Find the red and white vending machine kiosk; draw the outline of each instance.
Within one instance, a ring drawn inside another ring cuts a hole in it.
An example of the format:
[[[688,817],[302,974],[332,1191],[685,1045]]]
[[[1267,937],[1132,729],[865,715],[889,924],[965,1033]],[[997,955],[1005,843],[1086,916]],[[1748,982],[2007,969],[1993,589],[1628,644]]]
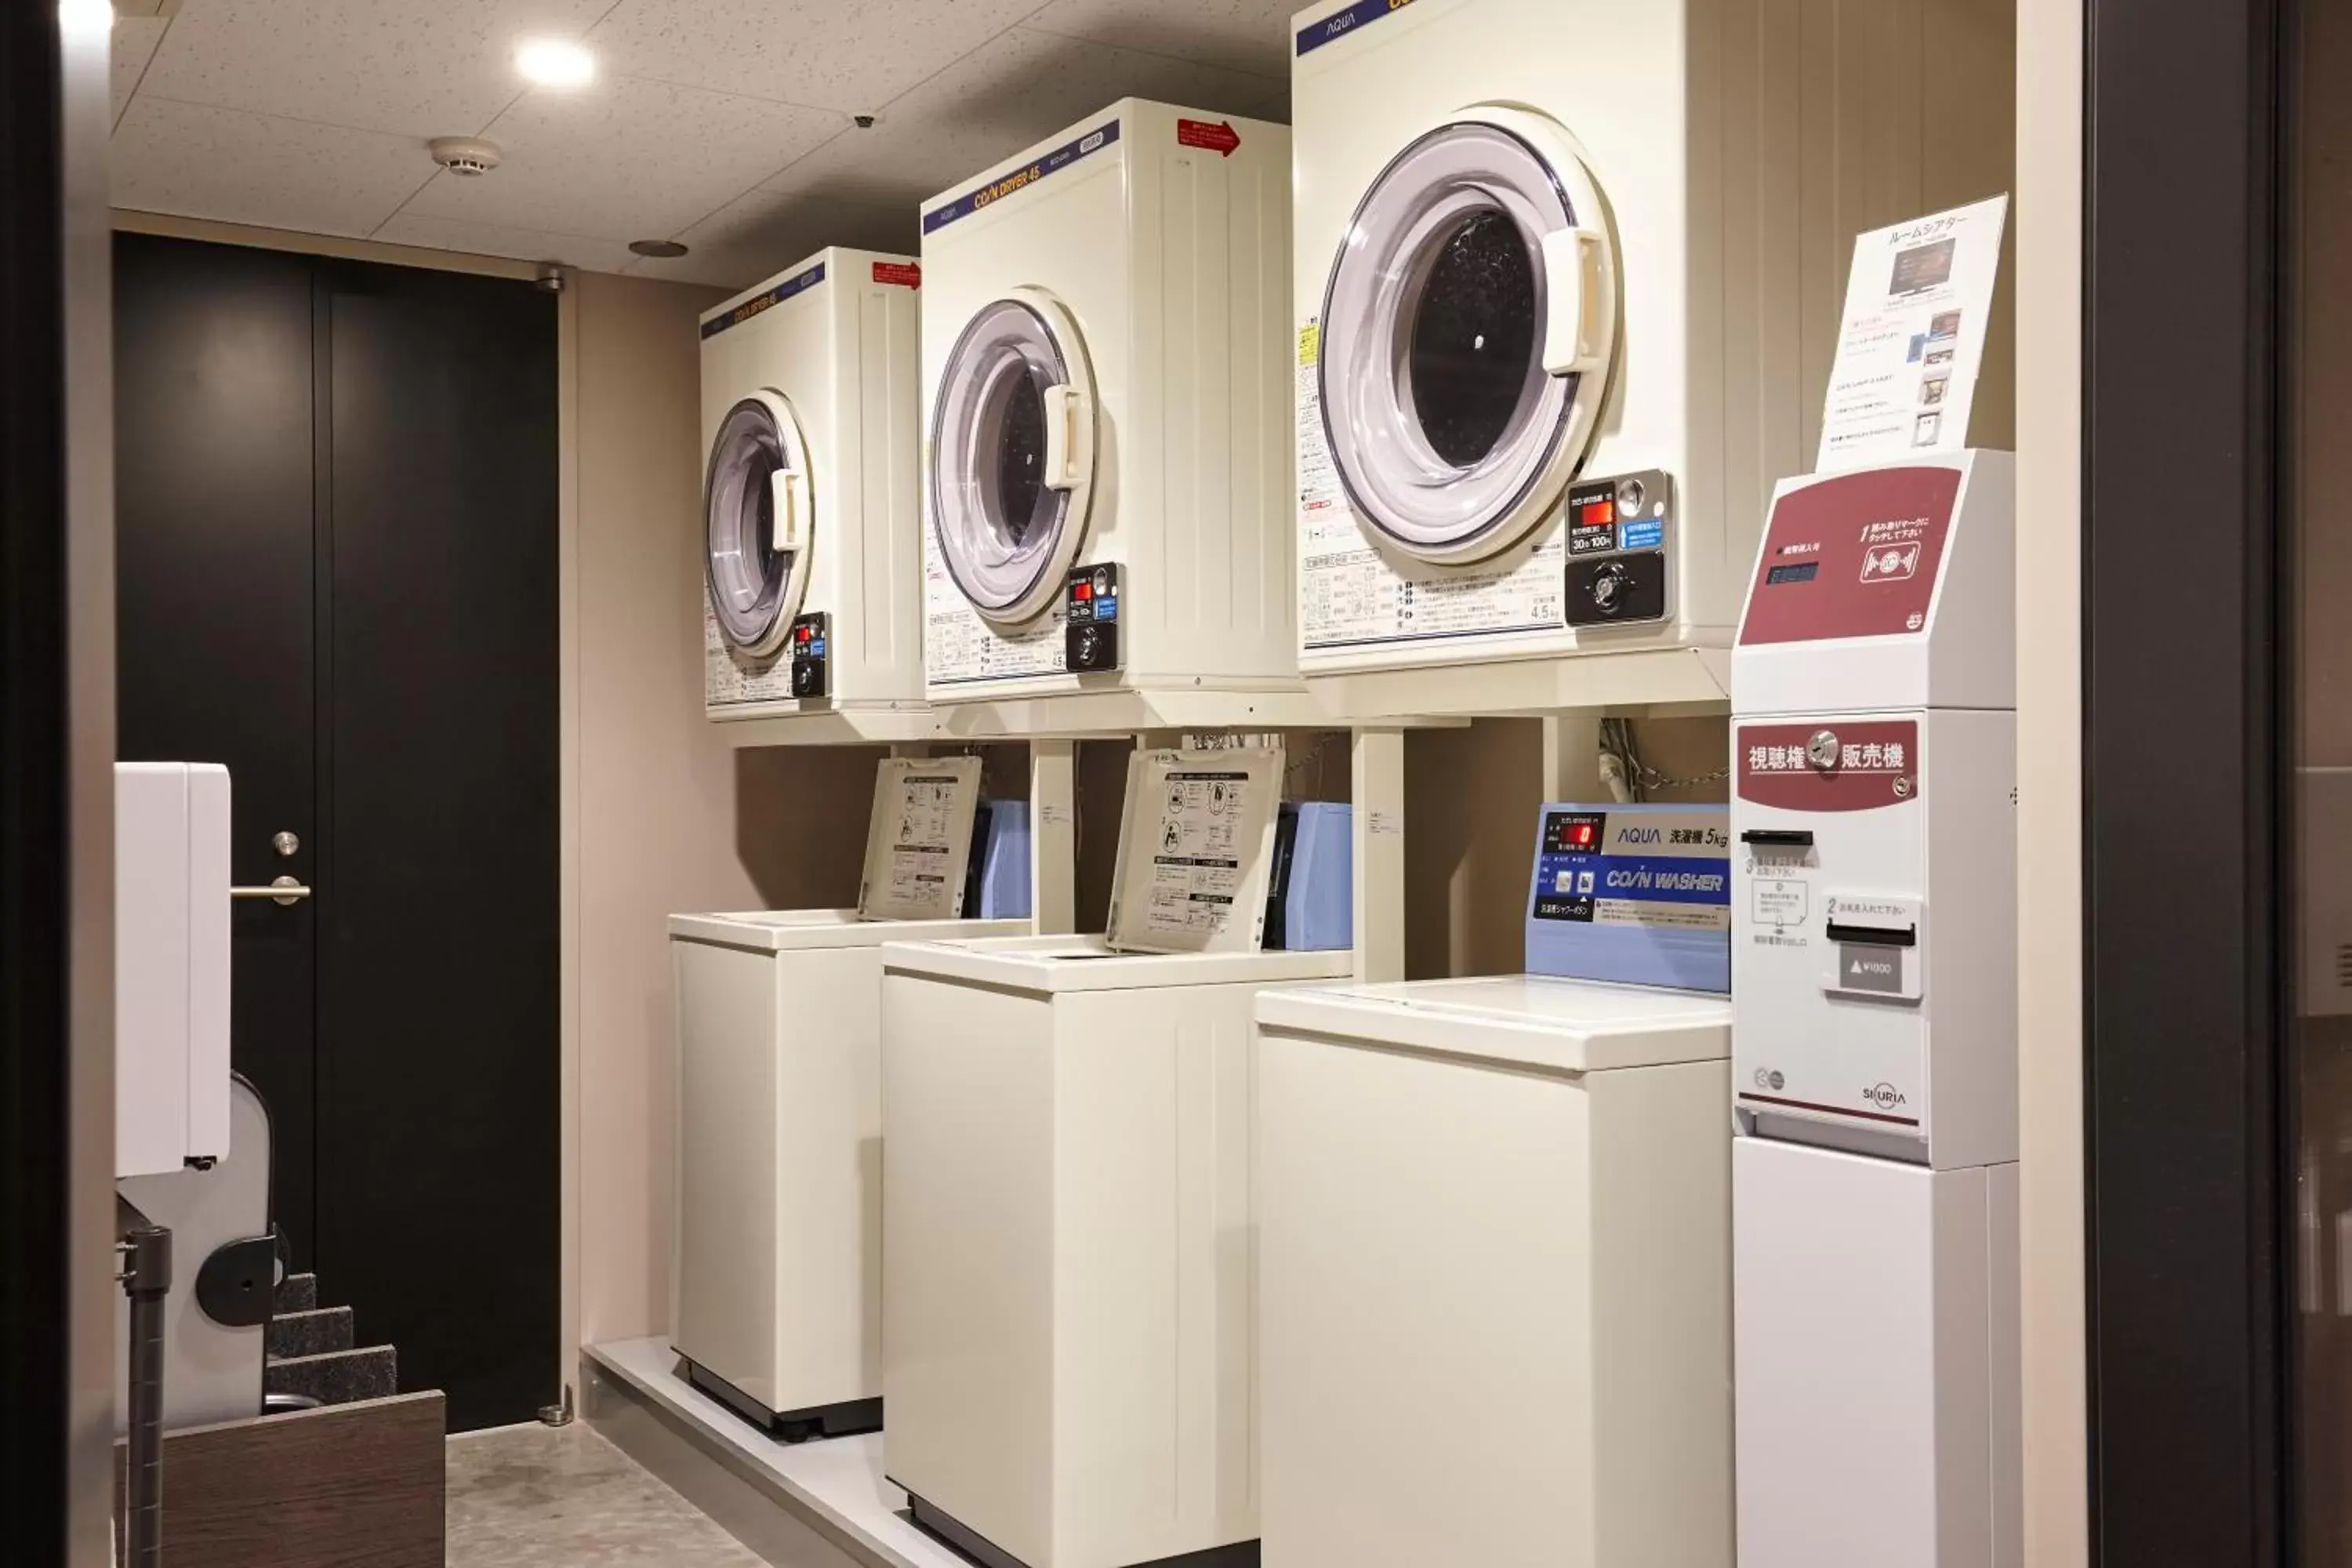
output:
[[[1777,489],[1734,653],[1734,1208],[1738,1559],[1741,1568],[2011,1568],[2020,1562],[2013,457],[1979,449],[1786,481]]]

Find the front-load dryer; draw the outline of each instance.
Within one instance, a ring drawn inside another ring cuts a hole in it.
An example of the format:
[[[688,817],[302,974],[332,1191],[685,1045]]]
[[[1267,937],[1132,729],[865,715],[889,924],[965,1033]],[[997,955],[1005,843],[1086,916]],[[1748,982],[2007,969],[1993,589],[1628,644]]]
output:
[[[1127,99],[925,204],[922,210],[926,670],[933,700],[974,700],[1106,689],[1298,689],[1292,621],[1288,334],[1290,133],[1280,126]]]
[[[704,441],[705,705],[712,719],[766,718],[817,710],[919,703],[922,696],[917,486],[918,263],[912,258],[835,247],[703,314],[700,320],[702,423]]]
[[[867,1429],[880,1423],[880,954],[887,941],[1015,935],[1027,930],[1025,865],[991,871],[1000,845],[981,820],[978,758],[888,759],[880,765],[859,908],[677,914],[668,921],[678,1045],[672,1341],[691,1384],[771,1431],[793,1437]]]
[[[1979,123],[1927,112],[1921,85],[1967,68],[1925,57],[1948,0],[1929,0],[1930,25],[1784,27],[1759,0],[1326,0],[1293,21],[1300,665],[1307,678],[1656,647],[1728,647],[1772,481],[1809,467],[1853,231],[1920,210],[1929,154]]]

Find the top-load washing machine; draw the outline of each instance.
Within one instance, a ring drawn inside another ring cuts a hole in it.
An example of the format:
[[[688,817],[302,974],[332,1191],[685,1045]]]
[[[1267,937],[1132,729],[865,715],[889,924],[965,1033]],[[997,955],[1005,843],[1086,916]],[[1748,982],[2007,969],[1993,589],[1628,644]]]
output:
[[[691,1384],[754,1422],[790,1437],[866,1430],[880,1423],[880,951],[889,940],[1012,935],[1027,930],[1026,818],[1018,803],[981,803],[979,758],[968,756],[879,763],[858,908],[672,915],[669,923],[678,1042],[676,1216],[671,1338]]]
[[[834,247],[701,316],[701,407],[705,445],[705,704],[712,719],[753,718],[921,701],[918,463],[918,264],[913,258]]]
[[[1627,649],[1728,645],[1771,482],[1807,467],[1853,228],[1914,209],[1936,131],[1925,110],[1927,26],[1782,27],[1759,0],[1326,0],[1293,21],[1300,668],[1307,678]],[[1860,205],[1851,188],[1857,167],[1876,172]]]
[[[1729,817],[1725,805],[1554,805],[1542,808],[1528,901],[1528,974],[1265,992],[1255,1000],[1262,1560],[1266,1568],[1729,1568],[1733,1561]]]
[[[1297,689],[1290,580],[1291,448],[1286,437],[1291,141],[1286,127],[1126,99],[922,206],[926,672],[932,699],[974,700],[1111,689]]]
[[[1139,1563],[1254,1562],[1257,1521],[1250,1007],[1269,988],[1343,978],[1351,971],[1345,857],[1316,853],[1312,823],[1295,825],[1285,941],[1336,942],[1327,949],[1264,947],[1281,840],[1279,754],[1245,751],[1139,752],[1131,761],[1108,935],[892,943],[883,950],[884,1463],[919,1521],[991,1568],[1122,1568]]]

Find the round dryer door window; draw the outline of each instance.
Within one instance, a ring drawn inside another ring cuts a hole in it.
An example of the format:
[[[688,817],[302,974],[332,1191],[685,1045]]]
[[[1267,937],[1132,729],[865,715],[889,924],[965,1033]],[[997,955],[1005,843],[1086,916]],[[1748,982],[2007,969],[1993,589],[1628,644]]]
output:
[[[805,443],[790,406],[776,392],[763,391],[739,401],[727,414],[714,439],[705,487],[708,592],[721,634],[730,646],[754,658],[772,655],[786,642],[805,595],[814,544],[814,497]]]
[[[1359,516],[1380,542],[1415,558],[1441,563],[1473,562],[1509,550],[1551,513],[1589,446],[1606,387],[1616,328],[1615,267],[1598,194],[1563,131],[1543,117],[1517,110],[1484,109],[1461,115],[1412,141],[1378,176],[1360,203],[1330,273],[1321,320],[1320,384],[1323,422],[1337,471]]]
[[[947,358],[935,402],[929,477],[936,534],[949,572],[968,601],[989,620],[1010,626],[1031,620],[1056,601],[1084,534],[1092,482],[1096,409],[1092,378],[1075,323],[1052,297],[1026,289],[988,304],[971,320]]]

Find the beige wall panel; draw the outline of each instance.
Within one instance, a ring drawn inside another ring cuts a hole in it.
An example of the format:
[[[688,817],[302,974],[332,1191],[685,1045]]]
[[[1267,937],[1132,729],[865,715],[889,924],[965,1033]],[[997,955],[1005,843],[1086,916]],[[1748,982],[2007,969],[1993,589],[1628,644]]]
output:
[[[2020,555],[2018,616],[2019,712],[2021,1194],[2025,1539],[2028,1568],[2079,1568],[2088,1558],[2084,1247],[2082,973],[2081,541],[2082,7],[2069,0],[2018,0],[2016,272],[2019,536],[2033,544]]]

